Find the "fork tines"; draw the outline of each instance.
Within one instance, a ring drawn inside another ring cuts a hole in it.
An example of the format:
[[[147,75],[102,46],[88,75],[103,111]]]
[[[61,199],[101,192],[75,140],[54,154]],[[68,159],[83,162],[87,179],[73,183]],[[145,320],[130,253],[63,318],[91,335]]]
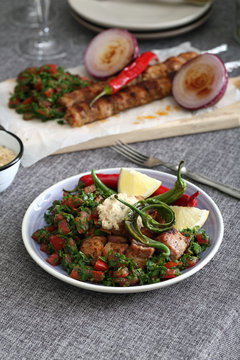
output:
[[[111,146],[111,147],[113,150],[127,158],[133,162],[139,165],[144,165],[144,162],[147,161],[148,157],[142,154],[125,143],[120,140],[117,140],[116,144]]]

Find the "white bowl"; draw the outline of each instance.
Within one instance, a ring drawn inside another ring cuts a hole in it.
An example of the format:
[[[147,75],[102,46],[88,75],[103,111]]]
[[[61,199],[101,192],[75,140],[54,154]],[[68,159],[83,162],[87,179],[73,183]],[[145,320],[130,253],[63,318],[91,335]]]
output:
[[[63,189],[71,189],[76,186],[80,177],[89,173],[79,174],[66,179],[59,182],[42,192],[32,203],[29,207],[24,217],[22,225],[22,235],[25,247],[30,255],[36,263],[51,275],[71,285],[88,290],[99,292],[124,294],[141,292],[159,289],[181,282],[194,274],[204,267],[212,258],[218,250],[223,238],[224,225],[221,213],[214,201],[201,189],[186,180],[187,188],[186,193],[189,195],[199,191],[198,202],[198,208],[209,210],[209,215],[204,227],[207,233],[210,237],[210,246],[201,254],[201,258],[195,266],[183,271],[181,275],[175,278],[164,281],[158,283],[128,287],[117,287],[107,286],[84,282],[70,278],[60,265],[54,267],[45,261],[48,255],[40,250],[40,245],[32,239],[31,235],[38,229],[46,225],[44,218],[44,214],[51,205],[54,200],[62,199]],[[176,180],[176,176],[158,171],[147,169],[140,169],[134,169],[162,181],[163,185],[172,188]],[[96,172],[100,173],[111,174],[120,172],[120,168],[112,168],[110,169],[101,169]],[[210,276],[209,272],[201,275],[204,276]],[[199,277],[198,281],[199,283],[202,281]]]
[[[0,192],[2,192],[8,188],[12,183],[16,175],[20,165],[21,160],[23,153],[23,144],[21,140],[15,135],[12,133],[5,130],[0,129],[0,145],[5,147],[13,151],[16,155],[16,157],[10,162],[5,165],[0,167]]]

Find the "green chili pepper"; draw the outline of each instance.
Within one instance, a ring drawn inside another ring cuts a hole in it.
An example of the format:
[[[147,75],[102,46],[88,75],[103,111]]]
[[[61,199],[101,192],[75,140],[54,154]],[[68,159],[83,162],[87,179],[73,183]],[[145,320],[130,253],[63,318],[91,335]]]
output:
[[[148,229],[153,232],[160,233],[171,229],[175,223],[175,214],[174,212],[169,206],[162,202],[157,203],[159,204],[147,205],[147,201],[141,200],[143,201],[139,201],[134,205],[132,205],[119,198],[115,194],[115,198],[130,208],[135,214],[136,218],[137,218],[139,214],[141,216],[143,225]],[[164,219],[166,223],[159,223],[158,221],[154,220],[152,216],[148,214],[148,210],[151,210],[149,209],[154,209],[158,211]]]
[[[73,193],[79,191],[85,187],[86,186],[79,178],[78,184],[74,189],[70,190],[63,189],[64,192],[69,193]]]
[[[95,169],[92,169],[91,174],[93,182],[96,187],[97,188],[103,191],[104,195],[107,197],[111,196],[112,195],[117,193],[113,190],[107,187],[97,176],[95,172]]]
[[[147,201],[140,201],[133,205],[130,204],[117,197],[117,195],[114,197],[130,208],[125,218],[125,223],[126,227],[132,236],[137,240],[144,244],[161,250],[164,252],[164,256],[169,256],[170,252],[169,248],[165,245],[146,236],[142,233],[138,226],[137,220],[139,215],[142,219],[143,225],[148,229],[153,232],[159,233],[167,231],[173,228],[175,221],[175,214],[171,208],[164,203],[159,201],[158,204],[147,205]],[[152,218],[147,212],[147,211],[151,209],[155,209],[165,218],[165,223],[161,224]]]
[[[175,183],[174,187],[164,193],[161,194],[154,197],[148,198],[147,201],[148,204],[155,204],[161,201],[167,204],[171,204],[183,195],[186,189],[186,183],[181,177],[181,167],[184,162],[185,161],[181,161],[178,167],[177,175],[177,179]]]

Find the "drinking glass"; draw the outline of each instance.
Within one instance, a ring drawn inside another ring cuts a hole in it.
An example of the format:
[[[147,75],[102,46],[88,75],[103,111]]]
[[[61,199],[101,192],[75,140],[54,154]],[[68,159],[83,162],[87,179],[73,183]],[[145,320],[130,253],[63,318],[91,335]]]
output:
[[[15,3],[11,11],[9,14],[9,19],[12,24],[23,27],[27,27],[32,28],[37,27],[39,26],[36,8],[33,0],[26,0],[24,1],[25,5],[22,4],[20,7],[16,6],[14,6],[18,3],[15,1]]]
[[[33,4],[34,4],[37,15],[38,22],[39,26],[37,33],[26,39],[23,39],[18,45],[18,49],[21,53],[21,55],[27,58],[40,60],[51,59],[64,57],[66,54],[64,50],[63,45],[53,34],[49,26],[49,18],[50,0],[33,0]]]

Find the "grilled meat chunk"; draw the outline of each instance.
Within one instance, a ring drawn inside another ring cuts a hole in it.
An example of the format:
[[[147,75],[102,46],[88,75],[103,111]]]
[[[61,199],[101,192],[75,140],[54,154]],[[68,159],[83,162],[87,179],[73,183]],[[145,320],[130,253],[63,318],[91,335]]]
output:
[[[152,65],[148,66],[146,70],[139,76],[135,79],[129,82],[127,86],[133,85],[143,81],[154,79],[161,77],[166,77],[173,74],[180,69],[182,65],[191,59],[199,55],[195,52],[185,52],[176,57],[171,57],[165,61]],[[82,88],[69,93],[64,94],[59,100],[60,104],[65,107],[70,107],[78,103],[83,102],[90,102],[94,98],[101,92],[102,92],[107,82],[103,81],[92,84],[87,87]]]
[[[81,102],[90,101],[95,97],[103,90],[106,83],[101,81],[93,84],[89,86],[76,90],[70,93],[65,93],[59,100],[59,102],[62,106],[67,107],[73,106],[75,104]]]
[[[113,254],[117,253],[122,254],[124,254],[128,248],[128,244],[127,243],[113,242],[110,241],[104,246],[102,254],[103,256],[107,256],[109,254],[107,253]]]
[[[189,245],[190,241],[190,238],[183,235],[177,230],[174,228],[157,236],[155,240],[160,242],[164,244],[169,247],[170,251],[170,257],[172,260],[176,260],[180,258],[183,254]]]
[[[125,254],[126,256],[127,257],[132,258],[137,265],[142,268],[145,268],[146,264],[146,259],[149,259],[153,254],[155,250],[154,248],[147,246],[132,238],[131,245],[127,250]]]
[[[109,235],[108,237],[108,241],[114,243],[127,243],[128,241],[129,240],[125,237],[117,235]]]
[[[83,102],[75,105],[67,109],[65,116],[65,118],[72,127],[80,127],[85,124],[93,122],[97,120],[101,120],[125,110],[149,103],[155,100],[163,98],[170,95],[172,86],[171,80],[166,77],[164,78],[160,78],[153,80],[144,81],[136,85],[129,86],[121,90],[117,93],[113,95],[104,97],[95,102],[91,108],[87,102]]]
[[[107,240],[104,236],[92,236],[94,237],[84,239],[81,244],[80,247],[80,251],[87,255],[91,256],[92,258],[96,260],[98,257],[102,255],[102,252],[105,244]]]

